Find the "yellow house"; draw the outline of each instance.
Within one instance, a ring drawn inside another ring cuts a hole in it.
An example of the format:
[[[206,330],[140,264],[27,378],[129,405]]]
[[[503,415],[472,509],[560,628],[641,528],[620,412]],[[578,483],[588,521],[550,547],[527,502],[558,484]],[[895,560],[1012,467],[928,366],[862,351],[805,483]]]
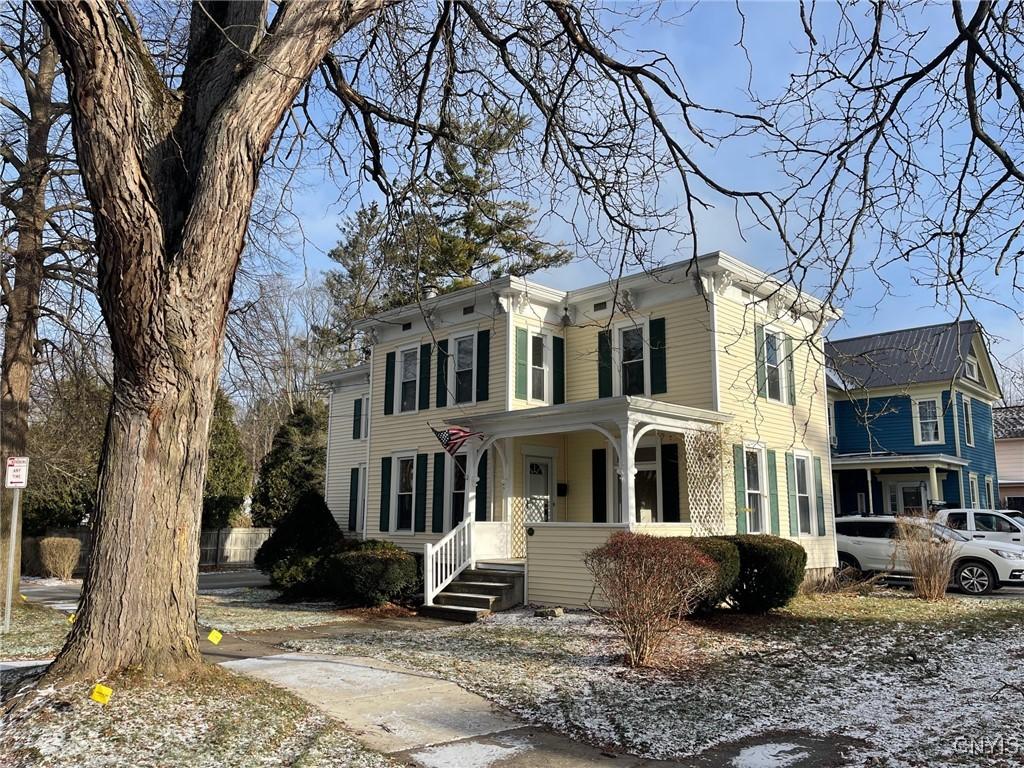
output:
[[[808,570],[823,571],[836,566],[822,333],[832,314],[816,300],[723,253],[715,251],[696,260],[575,290],[556,290],[522,278],[504,277],[374,316],[358,326],[372,341],[368,364],[324,376],[331,389],[326,501],[341,525],[363,538],[387,539],[424,556],[425,604],[437,615],[469,619],[523,600],[535,604],[582,606],[591,598],[592,587],[582,556],[621,529],[665,536],[770,533],[797,540],[808,552]],[[473,435],[447,452],[435,435],[457,427]]]

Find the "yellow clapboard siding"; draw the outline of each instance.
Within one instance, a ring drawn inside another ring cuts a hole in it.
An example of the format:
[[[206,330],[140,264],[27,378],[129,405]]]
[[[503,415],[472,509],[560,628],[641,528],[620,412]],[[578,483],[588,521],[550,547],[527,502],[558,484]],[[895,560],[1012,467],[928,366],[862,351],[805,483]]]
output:
[[[544,605],[559,605],[569,607],[583,607],[591,597],[593,582],[583,563],[584,554],[602,545],[615,533],[624,530],[623,526],[603,525],[571,525],[554,523],[534,526],[534,535],[527,537],[527,589],[529,602]],[[595,595],[595,607],[606,607]]]
[[[366,395],[369,391],[365,383],[340,387],[333,391],[330,400],[327,453],[327,470],[325,478],[325,500],[332,515],[344,531],[348,527],[351,469],[366,461],[367,439],[352,440],[352,429],[355,400]]]

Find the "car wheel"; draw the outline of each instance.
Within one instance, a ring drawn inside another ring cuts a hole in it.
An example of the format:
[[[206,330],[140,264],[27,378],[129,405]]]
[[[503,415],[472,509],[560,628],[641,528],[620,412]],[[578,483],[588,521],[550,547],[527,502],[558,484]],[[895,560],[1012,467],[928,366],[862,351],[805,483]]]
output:
[[[846,553],[840,552],[838,556],[839,569],[842,570],[847,568],[851,568],[860,571],[862,570],[860,564],[853,556]]]
[[[987,566],[977,562],[967,562],[958,566],[955,573],[955,584],[964,592],[971,595],[983,595],[992,591],[995,583],[995,577],[991,569]]]

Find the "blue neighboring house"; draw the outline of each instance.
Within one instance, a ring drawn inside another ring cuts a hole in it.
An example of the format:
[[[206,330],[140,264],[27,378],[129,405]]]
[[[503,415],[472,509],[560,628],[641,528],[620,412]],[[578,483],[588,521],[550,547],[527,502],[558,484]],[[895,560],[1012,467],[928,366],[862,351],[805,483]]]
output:
[[[837,515],[866,514],[914,514],[935,506],[994,508],[999,498],[993,431],[992,404],[1002,396],[981,326],[973,319],[826,342],[834,497]]]

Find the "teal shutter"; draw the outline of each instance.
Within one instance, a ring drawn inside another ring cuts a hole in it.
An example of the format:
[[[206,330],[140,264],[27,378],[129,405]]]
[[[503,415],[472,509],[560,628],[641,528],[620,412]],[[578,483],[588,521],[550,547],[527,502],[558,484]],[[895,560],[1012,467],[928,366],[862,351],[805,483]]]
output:
[[[680,522],[679,473],[679,447],[677,443],[662,443],[661,448],[661,472],[663,512],[662,517],[664,522]]]
[[[592,449],[592,520],[596,523],[607,523],[607,455],[605,449]]]
[[[444,533],[444,528],[445,470],[447,453],[443,452],[434,452],[433,458],[432,524],[431,529],[433,533]]]
[[[428,343],[420,345],[419,358],[419,377],[418,410],[428,410],[430,406],[430,378],[432,345]]]
[[[651,360],[650,364],[651,376],[651,394],[661,394],[667,392],[667,360],[666,337],[666,322],[664,318],[655,318],[650,320],[649,327]]]
[[[514,373],[515,377],[514,384],[515,388],[514,392],[516,399],[527,400],[527,356],[528,334],[526,329],[522,328],[515,328],[514,365]]]
[[[789,514],[789,530],[790,536],[795,537],[799,535],[799,514],[796,490],[795,459],[793,453],[787,452],[785,455],[785,464],[787,483]]]
[[[357,526],[357,519],[358,513],[360,485],[359,480],[359,471],[358,467],[353,467],[350,472],[350,486],[348,524],[348,531],[355,531]]]
[[[770,522],[770,529],[772,534],[776,536],[780,536],[780,517],[778,487],[777,476],[776,453],[772,450],[766,450],[766,458],[769,494]]]
[[[382,457],[381,462],[381,487],[380,504],[379,527],[380,531],[390,531],[390,526],[389,514],[390,512],[390,495],[392,461],[391,457]]]
[[[435,407],[442,408],[447,406],[448,394],[447,380],[448,360],[448,344],[447,340],[437,341],[436,384]]]
[[[733,449],[734,457],[734,475],[737,533],[742,534],[747,533],[746,498],[744,459],[744,449],[742,444],[736,444]]]
[[[599,397],[611,397],[613,392],[612,379],[612,354],[611,333],[610,329],[598,332],[598,381]]]
[[[354,399],[353,411],[352,438],[354,440],[361,439],[362,407],[362,397]]]
[[[385,384],[384,401],[383,406],[385,415],[393,414],[394,410],[395,378],[396,353],[393,351],[387,353],[385,360]]]
[[[426,528],[426,522],[427,468],[428,454],[417,454],[416,461],[416,485],[414,505],[414,530],[417,532],[425,532]]]
[[[755,355],[755,359],[757,390],[758,396],[763,397],[767,397],[767,391],[765,361],[765,342],[764,329],[763,325],[755,324],[754,329]]]
[[[565,403],[565,342],[563,338],[555,336],[552,339],[552,403],[557,405]]]
[[[487,503],[488,455],[485,451],[480,458],[478,473],[478,479],[476,487],[476,511],[475,520],[484,522],[487,518]]]
[[[822,536],[826,535],[826,524],[825,517],[824,496],[822,484],[822,473],[821,458],[817,456],[813,457],[817,516],[817,534]]]
[[[476,378],[476,402],[483,402],[489,400],[489,375],[490,353],[490,330],[478,330],[476,342],[476,363],[477,367]]]
[[[794,348],[793,339],[787,335],[784,340],[784,353],[786,357],[785,365],[788,393],[788,404],[795,405],[795,394],[796,390],[795,379]]]

